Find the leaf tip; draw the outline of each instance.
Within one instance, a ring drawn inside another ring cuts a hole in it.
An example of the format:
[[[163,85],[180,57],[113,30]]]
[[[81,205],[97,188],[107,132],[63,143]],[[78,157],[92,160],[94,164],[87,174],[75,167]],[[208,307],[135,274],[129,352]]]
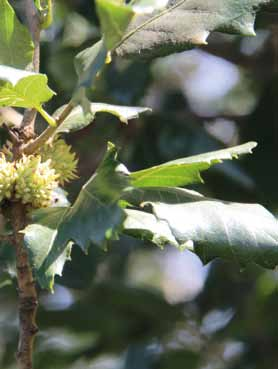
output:
[[[254,141],[250,141],[252,142],[247,142],[249,143],[245,144],[249,146],[247,152],[245,153],[252,154],[254,149],[258,146],[258,143]]]
[[[251,141],[250,144],[250,153],[252,153],[252,150],[256,148],[258,145],[258,143],[254,141]]]
[[[188,250],[193,252],[195,251],[194,248],[194,244],[193,240],[187,240],[187,241],[183,243],[180,245],[179,246],[179,250],[182,251]]]
[[[249,22],[244,25],[244,27],[243,31],[245,36],[256,36],[256,33],[254,29],[254,24],[253,22]]]
[[[194,36],[191,40],[191,41],[193,44],[202,45],[207,45],[207,39],[211,32],[204,30]]]

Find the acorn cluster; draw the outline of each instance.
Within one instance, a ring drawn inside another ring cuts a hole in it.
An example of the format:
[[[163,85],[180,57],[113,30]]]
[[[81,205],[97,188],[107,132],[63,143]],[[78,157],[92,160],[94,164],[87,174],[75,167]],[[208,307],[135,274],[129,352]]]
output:
[[[51,200],[51,193],[58,185],[57,181],[58,177],[54,169],[51,168],[51,161],[49,160],[42,162],[41,156],[34,156],[23,156],[16,164],[15,196],[16,198],[21,200],[23,204],[31,204],[33,208],[47,207]]]
[[[71,147],[66,144],[64,140],[58,139],[53,142],[45,145],[38,154],[31,155],[27,156],[23,155],[20,159],[14,162],[7,160],[8,155],[0,154],[0,201],[7,199],[14,199],[20,201],[24,204],[30,205],[34,208],[50,207],[53,192],[59,185],[63,185],[66,182],[76,178],[76,172],[77,160],[75,154],[71,152]]]

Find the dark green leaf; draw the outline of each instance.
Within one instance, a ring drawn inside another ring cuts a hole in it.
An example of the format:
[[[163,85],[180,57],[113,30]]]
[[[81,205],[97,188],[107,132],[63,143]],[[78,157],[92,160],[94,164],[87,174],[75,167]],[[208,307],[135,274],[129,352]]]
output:
[[[168,186],[182,186],[193,183],[202,182],[200,172],[208,169],[213,165],[220,163],[224,160],[228,160],[236,158],[240,155],[250,153],[257,144],[253,142],[250,142],[239,146],[198,155],[173,161],[157,166],[143,170],[131,173],[132,183],[135,187]]]
[[[60,266],[60,258],[66,251],[67,246],[71,241],[77,244],[86,252],[91,242],[102,247],[107,240],[117,238],[119,229],[120,229],[125,218],[125,212],[119,207],[118,202],[123,192],[128,186],[128,177],[125,171],[117,160],[116,148],[110,143],[107,153],[103,161],[97,171],[83,187],[80,193],[72,207],[65,209],[58,208],[54,210],[51,208],[40,211],[37,219],[37,223],[30,225],[25,231],[25,241],[32,254],[38,259],[34,260],[34,265],[39,283],[44,288],[53,288],[49,283],[49,274],[52,274],[52,267],[57,268],[57,262]],[[44,251],[39,252],[37,247],[41,247],[40,243],[45,241]]]
[[[270,0],[243,0],[239,1],[231,0],[212,0],[208,1],[198,0],[175,0],[170,2],[168,7],[160,12],[155,11],[154,13],[145,15],[137,15],[131,22],[116,52],[120,56],[126,57],[149,58],[171,54],[171,53],[188,49],[195,45],[201,45],[206,44],[207,36],[213,31],[220,31],[245,35],[255,35],[254,28],[255,14],[257,7],[270,2]]]
[[[137,206],[148,206],[153,214],[142,214],[141,222],[137,222],[141,214],[136,214],[135,222],[132,211],[127,210],[128,217],[125,222],[125,232],[139,238],[143,235],[153,242],[160,241],[160,233],[156,233],[162,224],[169,227],[168,231],[163,231],[163,236],[170,234],[169,243],[174,245],[173,236],[180,248],[187,248],[198,254],[203,261],[207,262],[217,257],[228,259],[240,264],[245,265],[252,262],[267,268],[274,268],[278,263],[278,223],[274,216],[261,206],[256,204],[250,204],[230,203],[207,198],[191,191],[172,188],[157,188],[149,189],[145,188],[130,194],[127,200]],[[156,219],[156,225],[152,224]],[[162,244],[157,242],[160,247]]]

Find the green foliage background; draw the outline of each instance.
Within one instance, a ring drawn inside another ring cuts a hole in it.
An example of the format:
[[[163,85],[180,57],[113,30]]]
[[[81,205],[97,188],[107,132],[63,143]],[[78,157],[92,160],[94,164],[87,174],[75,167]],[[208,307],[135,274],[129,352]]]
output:
[[[87,257],[78,247],[73,247],[72,262],[66,264],[63,276],[56,279],[58,286],[53,296],[42,292],[38,319],[41,330],[37,340],[36,367],[43,369],[84,369],[177,369],[188,368],[275,369],[278,361],[277,276],[276,271],[266,271],[253,265],[243,269],[238,260],[232,263],[217,260],[211,264],[204,288],[194,299],[185,297],[174,304],[165,298],[165,278],[156,258],[166,258],[167,252],[158,250],[147,242],[140,242],[126,236],[110,244],[108,253],[96,247],[90,248]],[[110,140],[122,148],[120,158],[133,171],[138,170],[182,157],[222,148],[226,145],[256,140],[259,144],[254,154],[236,163],[225,163],[205,174],[205,185],[202,190],[207,196],[233,201],[262,203],[275,214],[278,206],[276,158],[278,137],[277,124],[278,53],[277,8],[273,7],[273,12],[261,11],[257,21],[260,41],[252,47],[252,39],[216,34],[210,37],[208,46],[202,50],[231,62],[239,68],[241,77],[234,89],[216,102],[212,114],[205,115],[202,109],[194,109],[190,100],[183,92],[173,73],[177,57],[164,61],[143,63],[118,60],[107,66],[97,81],[97,88],[91,93],[90,100],[123,105],[144,105],[151,100],[156,102],[153,113],[130,122],[128,126],[119,124],[118,120],[110,115],[97,116],[94,124],[70,136],[69,141],[80,155],[79,180],[68,188],[73,201],[81,185],[85,183],[99,163],[106,149],[106,142]],[[44,32],[42,47],[42,72],[47,73],[50,87],[59,94],[46,105],[47,111],[54,111],[70,97],[76,82],[76,77],[72,61],[76,54],[100,38],[98,20],[91,1],[57,1],[54,25]],[[16,294],[12,285],[5,285],[0,291],[0,368],[13,369],[17,334],[16,309]],[[234,132],[227,142],[219,133],[219,119],[231,122]],[[0,260],[5,260],[11,251],[1,246]],[[21,2],[14,1],[13,5],[21,16]],[[6,260],[1,269],[13,269]],[[145,278],[135,278],[139,270]],[[199,185],[192,188],[199,191]],[[216,127],[216,131],[207,127]]]

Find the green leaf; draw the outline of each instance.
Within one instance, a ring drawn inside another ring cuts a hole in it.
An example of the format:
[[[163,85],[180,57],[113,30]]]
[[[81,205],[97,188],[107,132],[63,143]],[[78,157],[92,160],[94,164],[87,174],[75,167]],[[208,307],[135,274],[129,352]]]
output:
[[[39,74],[28,72],[5,66],[0,66],[0,106],[10,106],[26,108],[34,108],[38,110],[50,124],[54,123],[52,120],[42,108],[42,104],[50,99],[55,93],[47,86],[47,76],[43,74]]]
[[[121,39],[134,14],[132,8],[120,0],[101,0],[96,2],[97,9],[99,16],[104,38],[92,46],[80,52],[75,58],[75,66],[78,76],[78,83],[77,90],[73,99],[76,101],[80,102],[80,87],[88,88],[92,87],[99,72],[107,60],[107,52],[111,50]]]
[[[172,161],[150,168],[131,173],[132,184],[137,187],[168,186],[182,186],[193,183],[202,182],[200,172],[208,169],[213,165],[220,163],[224,160],[229,160],[234,158],[238,158],[239,155],[251,153],[253,148],[258,145],[254,142],[251,142],[238,146],[226,149],[185,158]]]
[[[121,0],[96,0],[97,11],[100,21],[102,30],[104,37],[105,44],[108,50],[112,50],[115,45],[121,40],[130,22],[135,14],[131,6],[127,5]]]
[[[94,120],[96,113],[108,113],[113,115],[117,117],[123,123],[127,124],[129,120],[138,118],[139,114],[152,110],[144,107],[129,107],[123,106],[113,105],[102,103],[89,103],[89,114],[84,112],[81,106],[77,106],[65,120],[57,129],[56,133],[67,133],[72,131],[76,131],[82,129],[90,124]],[[62,111],[63,107],[62,107],[57,111],[56,110],[55,115]]]
[[[0,15],[1,13],[0,22],[0,64],[7,65],[11,66],[15,68],[25,69],[27,65],[32,62],[34,48],[31,36],[28,31],[26,27],[21,24],[18,20],[13,9],[7,0],[0,0]]]
[[[278,223],[274,216],[261,206],[256,204],[245,204],[225,202],[207,198],[188,190],[169,188],[155,188],[151,189],[145,188],[128,195],[128,202],[141,207],[148,206],[148,210],[153,214],[146,214],[142,211],[141,222],[136,222],[140,217],[139,210],[135,218],[133,213],[128,210],[126,211],[128,216],[124,224],[125,232],[137,238],[147,238],[161,246],[161,232],[157,232],[161,224],[168,225],[168,230],[163,230],[163,236],[169,233],[168,243],[174,245],[178,244],[181,249],[187,248],[196,253],[205,263],[215,258],[219,257],[230,260],[243,265],[254,263],[266,268],[274,268],[278,263]],[[167,243],[165,237],[162,242]]]
[[[50,248],[57,233],[57,227],[64,215],[66,210],[65,208],[49,208],[48,211],[37,211],[35,215],[35,219],[33,219],[36,223],[27,226],[24,231],[24,239],[25,245],[28,249],[31,262],[35,272],[35,277],[39,280],[41,287],[52,290],[53,288],[55,275],[62,275],[63,268],[66,261],[70,259],[71,250],[72,246],[72,242],[68,242],[65,248],[61,254],[46,272],[42,281],[40,280],[37,271],[42,265],[49,252]]]
[[[86,252],[91,242],[102,247],[110,239],[116,239],[119,231],[125,218],[125,214],[118,204],[118,202],[124,190],[129,187],[128,177],[126,171],[116,158],[117,154],[116,149],[113,144],[109,144],[107,153],[97,171],[83,187],[80,193],[72,207],[65,209],[50,209],[41,210],[37,222],[30,226],[25,231],[25,241],[28,248],[33,255],[34,265],[38,281],[43,288],[52,288],[52,284],[49,284],[49,275],[59,259],[65,252],[67,246],[71,241],[77,244]],[[45,251],[39,254],[38,249],[45,238]],[[41,226],[50,228],[50,231],[41,228]],[[37,239],[39,234],[41,234],[41,238]],[[34,260],[35,255],[38,260]]]
[[[168,7],[161,11],[146,15],[138,15],[134,17],[116,50],[117,55],[125,57],[150,58],[171,54],[171,53],[185,50],[195,45],[201,45],[206,44],[207,38],[212,31],[219,31],[244,35],[251,36],[255,35],[254,28],[255,16],[258,6],[265,4],[270,3],[270,0],[243,0],[239,1],[235,0],[212,0],[208,1],[198,0],[175,0],[170,2]]]
[[[147,240],[152,242],[157,245],[161,248],[168,244],[169,244],[179,248],[179,244],[172,233],[170,228],[167,222],[163,220],[159,220],[152,214],[142,211],[130,209],[125,210],[127,215],[126,219],[124,223],[124,229],[125,233],[136,238],[140,238],[142,240]]]
[[[99,72],[103,66],[104,66],[107,54],[107,50],[103,41],[102,39],[94,45],[80,52],[75,58],[74,62],[75,68],[79,78],[78,81],[78,88],[84,87],[85,88],[90,88],[92,87]]]

